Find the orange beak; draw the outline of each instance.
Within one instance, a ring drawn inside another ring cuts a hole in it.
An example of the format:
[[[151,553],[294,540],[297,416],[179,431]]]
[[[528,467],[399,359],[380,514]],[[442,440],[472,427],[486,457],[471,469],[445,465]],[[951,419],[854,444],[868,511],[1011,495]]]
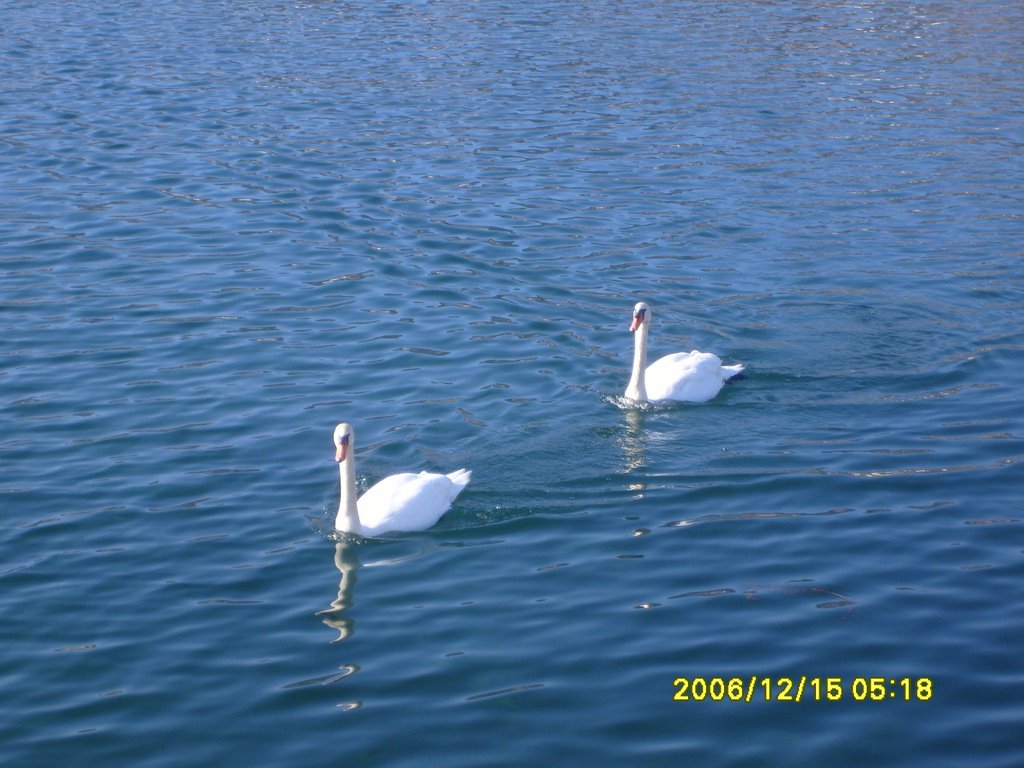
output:
[[[348,452],[349,442],[348,434],[346,435],[337,446],[335,459],[338,463],[345,461]]]
[[[639,309],[633,316],[631,325],[629,329],[631,333],[634,332],[641,326],[644,321],[646,313],[646,309]]]

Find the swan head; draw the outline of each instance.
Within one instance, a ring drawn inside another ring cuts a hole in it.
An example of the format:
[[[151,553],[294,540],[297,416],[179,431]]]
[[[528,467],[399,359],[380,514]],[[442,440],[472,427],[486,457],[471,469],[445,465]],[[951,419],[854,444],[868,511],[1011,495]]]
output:
[[[650,320],[650,310],[648,306],[645,302],[641,301],[634,306],[632,321],[630,328],[630,332],[636,332],[641,326],[649,324]]]
[[[354,430],[348,423],[341,423],[336,426],[333,437],[336,450],[335,460],[340,463],[346,460],[350,451],[354,449]]]

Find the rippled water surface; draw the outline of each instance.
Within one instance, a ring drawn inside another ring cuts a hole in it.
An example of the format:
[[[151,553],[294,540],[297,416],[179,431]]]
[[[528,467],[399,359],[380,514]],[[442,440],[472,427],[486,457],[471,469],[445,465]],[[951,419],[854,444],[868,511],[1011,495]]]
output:
[[[0,670],[0,757],[7,766],[577,766],[1018,766],[1024,763],[1022,402],[1024,12],[1017,2],[270,2],[0,2],[0,499],[0,608],[6,640]],[[357,427],[360,486],[400,470],[472,468],[473,482],[435,529],[371,540],[334,534],[338,479],[330,433],[344,419]],[[747,366],[747,375],[707,404],[635,408],[620,400],[632,359],[629,310],[641,298],[652,305],[651,356],[700,347]]]

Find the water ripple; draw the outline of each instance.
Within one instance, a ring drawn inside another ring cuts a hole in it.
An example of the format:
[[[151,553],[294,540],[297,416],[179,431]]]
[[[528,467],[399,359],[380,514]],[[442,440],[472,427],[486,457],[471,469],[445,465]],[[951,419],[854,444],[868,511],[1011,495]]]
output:
[[[0,1],[0,266],[6,334],[0,341],[0,487],[7,525],[0,535],[9,714],[0,732],[10,764],[177,765],[380,763],[708,764],[973,765],[1021,765],[1020,700],[1012,678],[1022,622],[1012,607],[1022,573],[1019,508],[1021,315],[1020,11],[1012,4],[776,4],[563,2],[442,4],[164,2],[150,6]],[[343,419],[360,425],[360,488],[396,471],[471,466],[474,482],[434,530],[354,543],[331,529],[338,491],[330,428]],[[685,708],[670,700],[677,676],[927,677],[936,692],[929,702],[823,702],[735,707],[723,701]],[[621,400],[631,362],[630,307],[642,297],[658,307],[652,355],[697,347],[748,363],[749,375],[704,405],[640,406]],[[543,726],[572,712],[577,737]],[[928,709],[929,718],[893,716],[895,706]]]

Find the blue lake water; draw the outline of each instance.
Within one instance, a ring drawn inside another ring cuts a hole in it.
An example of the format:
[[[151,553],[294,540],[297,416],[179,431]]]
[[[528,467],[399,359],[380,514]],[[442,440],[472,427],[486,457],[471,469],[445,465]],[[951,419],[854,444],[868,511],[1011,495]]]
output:
[[[0,618],[0,758],[5,766],[792,766],[1019,766],[1024,764],[1024,510],[1024,386],[1024,274],[1024,10],[1018,2],[408,2],[0,2]],[[333,533],[339,483],[330,433],[342,419],[357,427],[360,486],[401,470],[472,468],[473,482],[435,529],[365,541]],[[652,304],[651,356],[699,347],[749,368],[709,404],[630,408],[620,400],[631,365],[630,308],[641,298]]]

